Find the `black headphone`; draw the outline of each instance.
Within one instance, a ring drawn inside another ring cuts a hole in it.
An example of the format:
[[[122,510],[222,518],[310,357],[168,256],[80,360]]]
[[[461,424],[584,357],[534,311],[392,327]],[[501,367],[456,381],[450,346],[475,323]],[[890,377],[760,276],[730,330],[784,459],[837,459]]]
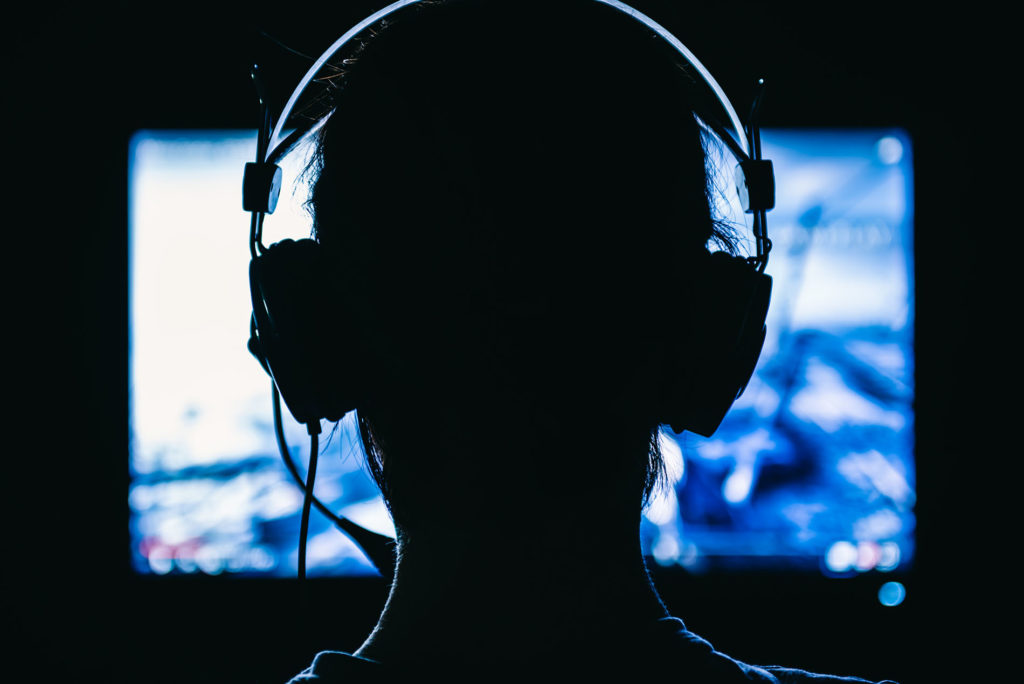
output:
[[[249,274],[253,308],[248,347],[273,380],[276,407],[278,390],[295,419],[306,426],[315,446],[321,418],[336,422],[358,406],[366,381],[356,373],[336,374],[337,339],[324,333],[317,314],[329,309],[336,291],[327,281],[329,270],[319,246],[312,240],[284,240],[265,248],[262,244],[263,217],[275,210],[283,176],[277,162],[325,123],[332,110],[312,115],[308,104],[319,100],[306,91],[317,86],[331,59],[354,38],[406,7],[419,5],[421,0],[399,0],[363,20],[337,40],[314,64],[292,94],[273,130],[267,100],[254,66],[253,77],[260,97],[261,115],[256,161],[246,164],[243,185],[243,209],[251,213]],[[718,137],[739,161],[734,174],[743,211],[752,214],[756,256],[740,257],[720,252],[705,255],[694,278],[696,288],[687,313],[697,324],[678,355],[680,359],[708,359],[704,362],[669,368],[660,421],[679,433],[686,430],[711,437],[750,380],[763,346],[772,280],[765,272],[771,245],[766,233],[766,212],[774,206],[774,179],[771,161],[762,159],[757,120],[765,83],[759,82],[745,129],[723,91],[692,53],[673,35],[649,18],[617,0],[593,0],[625,13],[657,33],[686,60],[705,106],[696,113],[701,123]],[[393,558],[385,538],[332,516],[351,535],[386,577],[393,568]],[[278,410],[275,417],[283,456],[306,493],[303,520],[304,532],[312,493],[313,464],[306,484],[301,483],[283,442]],[[302,98],[302,118],[291,118]],[[303,554],[300,549],[300,575],[304,574]]]

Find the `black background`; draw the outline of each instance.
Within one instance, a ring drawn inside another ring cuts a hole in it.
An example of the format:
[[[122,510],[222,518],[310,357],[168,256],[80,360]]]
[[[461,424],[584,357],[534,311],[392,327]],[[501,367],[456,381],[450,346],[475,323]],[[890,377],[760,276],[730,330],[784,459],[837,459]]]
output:
[[[207,3],[24,6],[8,15],[4,35],[4,122],[7,181],[4,275],[7,396],[4,491],[4,659],[13,672],[33,672],[34,681],[195,681],[284,682],[322,648],[354,649],[373,623],[385,592],[382,582],[313,581],[304,610],[294,581],[150,580],[129,575],[127,543],[127,310],[126,171],[128,138],[138,128],[253,127],[257,116],[248,65],[261,60],[280,95],[302,75],[302,64],[259,36],[262,29],[299,51],[315,54],[379,5],[359,2]],[[904,605],[883,609],[874,597],[883,576],[841,581],[794,577],[661,578],[669,606],[720,649],[742,659],[909,682],[954,681],[972,659],[999,660],[998,627],[981,619],[991,609],[1003,615],[1016,609],[1001,575],[1011,561],[1009,541],[1002,541],[1004,485],[1017,446],[1000,440],[1012,404],[1010,350],[1020,309],[1013,280],[1016,192],[998,192],[993,181],[1006,176],[994,159],[1013,158],[1015,84],[999,72],[1006,61],[992,50],[1009,19],[976,2],[938,14],[880,1],[843,5],[737,3],[706,4],[639,0],[633,4],[669,28],[698,55],[744,112],[752,80],[763,75],[770,84],[764,126],[902,126],[915,145],[919,551]],[[239,241],[248,224],[239,207]]]

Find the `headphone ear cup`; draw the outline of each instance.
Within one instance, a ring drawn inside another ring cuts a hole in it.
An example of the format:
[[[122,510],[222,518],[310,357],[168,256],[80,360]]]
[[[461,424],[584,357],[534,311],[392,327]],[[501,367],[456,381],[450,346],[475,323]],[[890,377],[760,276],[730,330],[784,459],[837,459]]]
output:
[[[338,370],[344,357],[343,336],[335,334],[332,326],[324,322],[339,320],[336,296],[332,298],[321,249],[313,240],[284,240],[275,244],[250,262],[250,285],[253,309],[253,333],[249,342],[249,348],[271,376],[289,410],[298,422],[306,424],[325,418],[334,422],[355,407],[355,401],[345,396],[344,387],[353,387],[353,378],[346,375],[344,384]]]
[[[771,277],[754,269],[745,259],[718,252],[710,255],[691,299],[689,333],[683,341],[664,396],[663,423],[669,424],[676,433],[687,430],[708,438],[715,432],[736,399],[742,394],[752,375],[763,347],[772,283]]]

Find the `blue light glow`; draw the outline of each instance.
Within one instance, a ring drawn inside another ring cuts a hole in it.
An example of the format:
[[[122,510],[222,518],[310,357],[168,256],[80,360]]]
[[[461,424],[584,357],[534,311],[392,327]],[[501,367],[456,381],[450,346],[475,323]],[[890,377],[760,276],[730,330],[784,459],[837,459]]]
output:
[[[784,567],[838,574],[895,571],[913,559],[916,492],[913,450],[913,291],[911,143],[903,131],[762,131],[763,156],[774,160],[778,203],[767,219],[774,246],[768,270],[775,283],[765,349],[754,377],[713,439],[664,432],[660,440],[669,471],[668,488],[653,499],[643,523],[644,550],[662,565],[682,565],[696,572],[721,568]],[[241,168],[256,154],[253,132],[141,132],[132,139],[130,161],[130,294],[131,538],[135,570],[149,574],[232,574],[295,576],[301,498],[281,463],[273,432],[269,380],[245,349],[249,317],[247,216],[240,207]],[[380,533],[395,533],[387,512],[364,467],[355,422],[350,414],[323,448],[316,493],[329,507]],[[310,519],[309,574],[373,574],[375,570],[352,543],[318,514]],[[266,225],[264,242],[309,236],[304,184],[288,189],[305,160],[289,158],[280,205]],[[309,445],[305,429],[286,418],[285,432],[301,468]]]
[[[906,590],[903,584],[895,581],[891,581],[882,585],[878,593],[878,597],[881,604],[888,607],[892,607],[900,605],[904,600],[906,596]]]

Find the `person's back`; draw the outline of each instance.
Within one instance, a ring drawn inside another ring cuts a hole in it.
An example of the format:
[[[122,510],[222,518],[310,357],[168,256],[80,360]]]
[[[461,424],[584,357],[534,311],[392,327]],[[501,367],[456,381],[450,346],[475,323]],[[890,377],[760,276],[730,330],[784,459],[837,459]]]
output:
[[[542,3],[499,1],[430,3],[381,29],[347,62],[334,113],[321,132],[311,204],[317,240],[330,266],[337,308],[322,332],[355,352],[329,369],[357,398],[358,418],[369,466],[385,497],[398,533],[398,564],[389,600],[373,633],[354,654],[325,652],[293,682],[372,681],[431,673],[478,678],[497,672],[545,679],[559,674],[599,678],[628,668],[630,679],[658,673],[698,682],[803,681],[800,671],[750,667],[716,652],[666,610],[648,576],[639,545],[641,509],[660,482],[659,426],[672,420],[665,397],[677,395],[694,368],[717,363],[694,342],[704,333],[688,312],[699,310],[709,244],[729,248],[732,238],[710,211],[705,155],[686,73],[662,39],[634,19],[593,0]]]

